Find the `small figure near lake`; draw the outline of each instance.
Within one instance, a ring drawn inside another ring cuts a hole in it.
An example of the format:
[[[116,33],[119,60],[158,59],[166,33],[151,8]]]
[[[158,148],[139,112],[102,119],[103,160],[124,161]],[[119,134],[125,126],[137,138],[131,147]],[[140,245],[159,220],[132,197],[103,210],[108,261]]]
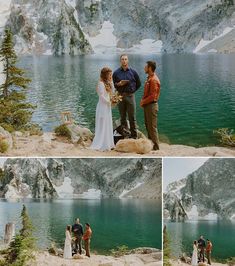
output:
[[[203,262],[205,262],[205,255],[206,241],[205,241],[203,236],[202,235],[198,241],[199,256],[199,260]]]
[[[86,228],[85,233],[84,233],[83,237],[85,248],[87,258],[88,257],[90,257],[90,244],[92,233],[92,231],[89,223],[87,223],[85,224]]]
[[[72,228],[71,225],[67,225],[66,230],[66,237],[64,247],[64,252],[63,257],[66,259],[71,259],[72,257],[72,237],[71,232]]]
[[[82,252],[82,243],[83,231],[83,227],[81,223],[80,225],[80,221],[78,217],[75,221],[75,223],[72,227],[72,231],[74,236],[75,241],[74,239],[75,248],[74,250],[77,255],[78,251],[79,249],[79,253],[81,256]]]
[[[211,265],[211,254],[213,245],[212,244],[210,240],[208,238],[207,240],[206,251],[207,261],[208,259],[208,264]]]
[[[198,264],[198,247],[196,239],[193,244],[193,252],[191,264],[193,266],[197,266]]]

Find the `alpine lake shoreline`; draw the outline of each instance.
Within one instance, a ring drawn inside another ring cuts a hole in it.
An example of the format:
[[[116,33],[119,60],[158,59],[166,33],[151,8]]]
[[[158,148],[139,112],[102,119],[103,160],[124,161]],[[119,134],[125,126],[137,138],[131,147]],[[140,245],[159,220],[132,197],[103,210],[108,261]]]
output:
[[[37,156],[42,157],[46,156],[74,157],[78,156],[93,157],[133,157],[140,156],[140,154],[134,153],[122,152],[116,150],[104,151],[105,152],[88,149],[91,144],[91,139],[87,138],[84,141],[82,138],[74,143],[64,137],[58,137],[54,132],[43,132],[39,135],[32,135],[28,132],[23,133],[21,132],[15,132],[11,134],[5,131],[3,136],[9,144],[9,149],[4,153],[0,153],[0,157],[33,157]],[[151,151],[145,154],[141,154],[144,157],[158,157],[173,156],[180,157],[178,156],[186,157],[184,156],[193,157],[230,157],[235,156],[235,147],[216,146],[196,147],[178,144],[169,144],[160,142],[160,150],[156,151]]]

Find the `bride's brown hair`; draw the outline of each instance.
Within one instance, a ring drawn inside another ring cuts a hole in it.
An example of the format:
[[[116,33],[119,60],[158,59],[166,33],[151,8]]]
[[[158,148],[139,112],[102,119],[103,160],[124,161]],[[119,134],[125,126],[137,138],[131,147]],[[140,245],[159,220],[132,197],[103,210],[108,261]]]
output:
[[[108,79],[109,74],[112,72],[112,69],[108,67],[103,67],[101,70],[100,75],[100,79],[104,82],[105,88],[108,93],[111,93],[112,91],[112,87],[110,81]]]
[[[67,225],[66,228],[66,230],[70,232],[71,234],[71,229],[72,229],[71,225]]]

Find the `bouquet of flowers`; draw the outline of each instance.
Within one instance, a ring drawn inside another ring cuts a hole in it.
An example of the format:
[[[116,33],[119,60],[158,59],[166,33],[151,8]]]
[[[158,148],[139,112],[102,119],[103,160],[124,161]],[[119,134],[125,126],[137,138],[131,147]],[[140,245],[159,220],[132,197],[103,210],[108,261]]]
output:
[[[113,107],[117,105],[118,103],[122,101],[123,96],[122,96],[117,92],[113,93],[110,97],[110,100]]]

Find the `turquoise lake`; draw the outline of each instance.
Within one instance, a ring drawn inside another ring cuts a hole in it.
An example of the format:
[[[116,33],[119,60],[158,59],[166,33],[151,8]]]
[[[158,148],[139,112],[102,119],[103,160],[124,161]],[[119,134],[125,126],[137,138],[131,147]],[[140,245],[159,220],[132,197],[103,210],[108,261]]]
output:
[[[93,232],[91,247],[93,251],[106,254],[112,249],[125,244],[128,248],[147,247],[161,248],[161,207],[155,200],[147,200],[109,199],[107,200],[58,200],[46,201],[26,200],[24,201],[35,229],[35,236],[37,237],[39,247],[44,248],[49,247],[51,242],[55,242],[58,246],[63,248],[65,236],[65,228],[67,224],[73,224],[75,218],[79,217],[82,224],[90,222]],[[21,225],[19,218],[23,202],[9,202],[5,200],[0,200],[0,239],[3,237],[5,224],[9,222],[15,222],[18,230]]]
[[[202,234],[205,239],[210,239],[213,245],[212,258],[220,260],[226,259],[230,257],[235,257],[235,223],[228,221],[190,221],[182,223],[166,223],[168,233],[171,244],[170,243],[172,256],[178,257],[184,253],[191,256],[193,248],[193,241],[199,239]]]
[[[139,105],[140,99],[143,93],[143,85],[146,77],[143,70],[146,60],[152,59],[157,61],[159,65],[157,71],[161,81],[161,90],[159,118],[159,131],[162,141],[174,144],[184,144],[198,147],[219,144],[218,138],[213,134],[213,130],[220,128],[235,128],[235,55],[219,54],[197,55],[193,54],[179,55],[169,55],[129,55],[130,66],[137,70],[141,78],[142,86],[136,94],[137,106],[137,120],[140,130],[145,131],[143,112]],[[55,57],[51,56],[31,57],[22,57],[20,64],[29,71],[29,75],[33,80],[27,93],[29,100],[37,104],[37,108],[33,116],[33,121],[39,123],[45,131],[52,131],[60,122],[60,111],[70,111],[79,124],[94,130],[95,122],[95,111],[98,98],[95,91],[100,69],[104,66],[108,66],[115,70],[119,65],[119,59],[117,55],[112,56],[102,55],[89,55],[73,57]],[[113,112],[114,119],[119,117],[118,111],[114,107]]]

